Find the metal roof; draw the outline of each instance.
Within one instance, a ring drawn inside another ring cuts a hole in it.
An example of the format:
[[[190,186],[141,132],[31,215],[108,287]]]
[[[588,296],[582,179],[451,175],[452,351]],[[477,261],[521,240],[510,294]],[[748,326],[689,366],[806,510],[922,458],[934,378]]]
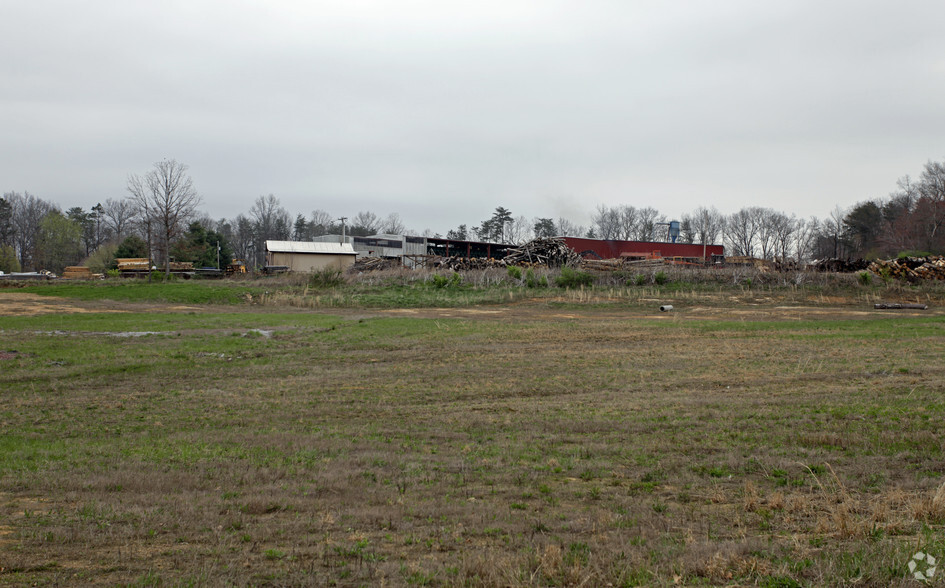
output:
[[[287,253],[322,254],[347,255],[357,255],[351,244],[332,243],[330,242],[304,242],[282,241],[266,240],[266,250],[270,252]]]

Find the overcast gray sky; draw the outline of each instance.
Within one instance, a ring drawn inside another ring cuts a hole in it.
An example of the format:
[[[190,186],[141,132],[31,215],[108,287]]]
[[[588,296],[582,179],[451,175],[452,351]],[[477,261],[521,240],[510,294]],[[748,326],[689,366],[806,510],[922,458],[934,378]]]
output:
[[[0,0],[0,191],[27,191],[68,208],[126,196],[127,175],[146,172],[155,161],[170,157],[187,164],[208,214],[217,219],[247,211],[257,196],[274,193],[292,214],[320,208],[340,217],[368,209],[382,216],[397,211],[410,229],[441,231],[487,219],[498,205],[516,215],[558,217],[586,224],[598,204],[652,206],[672,218],[706,204],[728,213],[753,204],[808,217],[890,193],[900,175],[918,175],[925,161],[945,158],[945,1],[789,1],[725,0],[685,2],[623,0],[545,1],[346,0],[314,1],[163,0],[159,2],[84,0]]]

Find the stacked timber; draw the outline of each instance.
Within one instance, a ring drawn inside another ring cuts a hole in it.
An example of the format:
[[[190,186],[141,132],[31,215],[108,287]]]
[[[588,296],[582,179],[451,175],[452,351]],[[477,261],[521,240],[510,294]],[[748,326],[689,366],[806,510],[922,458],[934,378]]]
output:
[[[116,258],[117,268],[122,276],[129,276],[148,274],[151,266],[149,258]]]
[[[907,257],[899,259],[874,261],[868,266],[869,271],[881,276],[888,276],[907,281],[932,280],[945,280],[945,259],[941,256],[930,256],[928,257]]]
[[[552,267],[569,266],[577,266],[581,261],[580,256],[565,243],[564,239],[552,237],[553,238],[536,238],[516,248],[511,249],[502,261],[507,265],[539,265]]]
[[[625,268],[627,264],[625,259],[616,258],[614,259],[583,259],[580,263],[581,269],[585,270],[606,271],[617,271]]]
[[[82,266],[69,266],[64,268],[64,271],[62,277],[68,279],[91,279],[94,277],[90,268]]]

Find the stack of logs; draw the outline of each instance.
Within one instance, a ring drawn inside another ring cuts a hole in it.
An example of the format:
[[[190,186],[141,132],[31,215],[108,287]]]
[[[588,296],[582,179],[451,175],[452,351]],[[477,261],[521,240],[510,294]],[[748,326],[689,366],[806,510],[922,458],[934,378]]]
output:
[[[909,257],[892,260],[877,260],[869,265],[869,271],[881,276],[887,275],[902,280],[914,281],[923,280],[945,280],[945,259],[941,256],[931,256],[927,257]]]
[[[552,267],[569,266],[577,266],[581,261],[581,257],[562,240],[561,238],[536,238],[516,248],[510,250],[502,261],[507,265],[539,265]]]
[[[581,268],[585,270],[608,271],[612,271],[625,270],[631,268],[635,268],[656,267],[665,265],[671,262],[662,258],[650,259],[638,259],[617,258],[613,259],[583,259],[580,264]]]

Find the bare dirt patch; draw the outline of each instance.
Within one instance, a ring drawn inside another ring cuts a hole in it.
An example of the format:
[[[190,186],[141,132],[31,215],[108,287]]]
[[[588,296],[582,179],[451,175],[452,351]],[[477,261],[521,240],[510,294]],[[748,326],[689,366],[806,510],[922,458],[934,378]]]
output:
[[[0,316],[33,316],[47,314],[103,313],[108,312],[114,313],[133,312],[157,309],[174,312],[194,312],[202,309],[198,307],[164,304],[138,304],[110,301],[82,301],[73,299],[44,296],[30,293],[12,292],[1,292],[0,297]]]
[[[59,298],[53,298],[27,293],[0,293],[0,316],[31,316],[54,313],[122,312],[126,310],[106,308],[100,303],[91,303]]]

